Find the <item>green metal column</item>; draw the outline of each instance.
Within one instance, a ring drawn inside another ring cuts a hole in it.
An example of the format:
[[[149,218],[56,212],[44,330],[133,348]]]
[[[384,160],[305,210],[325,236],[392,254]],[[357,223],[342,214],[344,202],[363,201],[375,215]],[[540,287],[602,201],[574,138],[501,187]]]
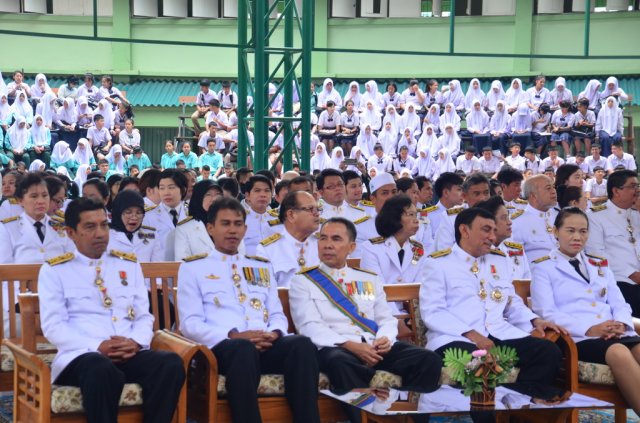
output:
[[[267,94],[268,87],[267,76],[265,72],[265,61],[269,60],[265,52],[265,44],[266,28],[265,15],[267,11],[267,2],[264,0],[253,0],[253,6],[252,25],[255,29],[253,31],[253,40],[255,56],[254,85],[254,110],[255,114],[254,139],[254,157],[253,166],[254,170],[261,170],[267,168],[267,161],[265,155],[265,149],[268,144],[267,135],[267,122],[265,119],[265,108],[267,101]]]
[[[313,39],[314,31],[313,20],[315,5],[315,0],[303,0],[303,5],[302,44],[302,74],[300,86],[301,116],[301,147],[300,168],[305,171],[310,172],[310,143],[311,113],[316,111],[311,111],[311,94],[310,90],[311,82],[311,58],[313,46]]]
[[[449,53],[452,54],[454,53],[455,43],[455,9],[456,1],[452,0],[450,2],[450,16],[449,39]]]
[[[585,5],[584,36],[584,56],[587,57],[589,56],[590,30],[591,4],[591,0],[586,0]]]
[[[247,73],[246,55],[247,55],[247,0],[238,0],[238,53],[237,62],[238,84],[238,106],[237,110],[238,114],[238,148],[237,163],[238,167],[245,167],[247,163],[247,156],[248,140],[246,128],[248,120],[247,101],[247,90],[250,76]]]
[[[292,84],[294,79],[291,74],[293,70],[293,62],[292,57],[293,53],[290,51],[284,51],[284,64],[285,78],[283,79],[284,89],[284,116],[293,116],[293,88]],[[294,13],[296,5],[294,0],[287,0],[285,3],[285,8],[283,12],[285,14],[284,43],[286,49],[293,49],[294,45],[293,37]],[[283,121],[284,129],[283,168],[288,170],[292,168],[292,153],[293,151],[292,144],[294,144],[293,135],[293,121]]]

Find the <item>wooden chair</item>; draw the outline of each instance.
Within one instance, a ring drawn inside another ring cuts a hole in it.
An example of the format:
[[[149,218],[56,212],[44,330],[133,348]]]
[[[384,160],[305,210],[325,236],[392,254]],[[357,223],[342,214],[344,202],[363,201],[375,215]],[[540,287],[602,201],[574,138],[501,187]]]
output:
[[[18,292],[37,291],[37,280],[41,264],[33,265],[25,264],[27,265],[0,265],[0,279],[2,286],[0,290],[0,311],[3,318],[3,325],[0,325],[0,339],[10,339],[16,343],[20,343],[20,338],[19,334],[20,326],[19,318],[20,314],[16,312],[16,308],[14,303],[18,296]],[[0,370],[0,391],[8,391],[12,390],[13,384],[13,364],[12,357],[9,351],[3,347],[2,350],[2,361],[4,370]],[[5,305],[9,306],[5,311]]]
[[[81,412],[65,413],[53,413],[51,408],[52,390],[50,368],[35,352],[36,340],[42,333],[40,324],[39,301],[37,294],[20,294],[19,299],[22,317],[23,345],[19,345],[9,340],[3,340],[4,344],[9,347],[15,358],[14,383],[14,423],[85,422],[85,417]],[[186,371],[195,354],[202,352],[202,348],[165,331],[156,331],[151,346],[151,350],[170,351],[180,355]],[[142,407],[138,406],[121,406],[118,421],[122,423],[143,422],[143,417]],[[186,390],[184,386],[179,397],[178,405],[172,423],[186,423]]]
[[[155,331],[164,328],[172,328],[171,318],[173,313],[175,322],[173,326],[177,329],[173,332],[178,332],[179,324],[179,319],[176,306],[177,302],[177,293],[175,289],[177,286],[177,276],[180,262],[156,262],[152,263],[141,263],[144,278],[149,280],[151,292],[155,292],[162,295],[150,295],[151,311],[155,318],[153,327]]]
[[[178,96],[178,102],[182,109],[181,113],[178,117],[179,124],[178,127],[178,133],[176,137],[176,141],[181,141],[194,138],[187,135],[187,131],[193,131],[185,122],[186,119],[190,119],[191,115],[187,113],[186,108],[190,105],[194,105],[197,100],[197,96]]]

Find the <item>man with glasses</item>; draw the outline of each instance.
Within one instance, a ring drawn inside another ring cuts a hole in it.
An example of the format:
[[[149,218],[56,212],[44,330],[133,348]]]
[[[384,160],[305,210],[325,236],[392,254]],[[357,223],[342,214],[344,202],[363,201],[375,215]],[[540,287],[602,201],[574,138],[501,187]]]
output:
[[[357,225],[369,219],[364,209],[350,204],[346,200],[346,190],[342,172],[335,169],[324,169],[318,176],[316,180],[317,187],[322,197],[322,206],[321,219],[327,220],[333,217],[343,217]]]
[[[592,207],[588,213],[590,226],[590,231],[585,250],[590,254],[601,256],[609,259],[608,263],[617,281],[623,295],[632,308],[632,315],[640,318],[640,272],[640,216],[638,212],[632,209],[638,198],[638,178],[635,171],[626,170],[612,172],[607,181],[607,194],[608,200],[605,204]]]
[[[288,193],[281,203],[279,211],[279,220],[283,222],[284,228],[261,241],[257,248],[257,255],[270,259],[275,275],[278,287],[288,287],[291,279],[295,273],[307,267],[319,265],[317,246],[317,238],[313,235],[318,229],[320,221],[320,211],[314,197],[309,193],[302,191],[294,191]]]

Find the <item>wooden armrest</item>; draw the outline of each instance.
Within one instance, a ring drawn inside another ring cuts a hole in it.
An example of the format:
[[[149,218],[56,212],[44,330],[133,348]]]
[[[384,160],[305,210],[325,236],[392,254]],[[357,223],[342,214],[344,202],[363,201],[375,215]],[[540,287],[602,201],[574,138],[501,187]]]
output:
[[[635,332],[640,335],[640,319],[636,318],[632,318]]]
[[[49,412],[51,408],[51,371],[49,366],[36,354],[30,352],[19,345],[9,340],[5,339],[2,343],[9,348],[14,358],[14,393],[16,402],[20,401],[21,405],[26,408],[31,410],[32,415],[43,415]]]

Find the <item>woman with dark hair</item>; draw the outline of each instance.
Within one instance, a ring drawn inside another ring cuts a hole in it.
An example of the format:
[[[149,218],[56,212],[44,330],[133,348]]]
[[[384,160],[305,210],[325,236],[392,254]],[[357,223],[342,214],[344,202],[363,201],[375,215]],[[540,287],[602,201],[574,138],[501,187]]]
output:
[[[193,192],[189,206],[189,216],[177,224],[175,235],[175,239],[174,260],[179,261],[187,257],[204,253],[208,253],[214,249],[214,245],[206,227],[208,209],[214,201],[223,196],[223,191],[221,187],[212,180],[202,180],[194,185]]]
[[[141,191],[139,185],[139,179],[136,177],[126,176],[128,177],[124,177],[121,181],[118,189],[118,193],[119,193],[125,190],[133,190],[139,193],[141,193]]]
[[[575,186],[582,189],[584,181],[584,174],[578,165],[574,164],[564,164],[559,166],[556,172],[555,180],[555,184],[556,190],[560,185]]]
[[[137,192],[130,190],[126,190],[117,194],[113,202],[111,226],[109,240],[108,250],[114,249],[127,253],[133,253],[137,256],[138,262],[152,262],[163,261],[164,257],[163,247],[156,238],[155,229],[142,225],[145,213],[144,208],[144,201],[141,195]]]
[[[120,185],[124,177],[123,175],[118,174],[114,174],[108,177],[106,182],[109,187],[109,199],[106,205],[107,210],[110,212],[112,211],[112,205],[115,198],[119,191]]]
[[[419,278],[421,266],[425,257],[424,245],[410,238],[416,234],[420,226],[417,209],[408,196],[404,194],[399,194],[388,199],[376,217],[375,224],[379,237],[370,239],[363,244],[362,249],[361,267],[376,273],[387,284],[420,282]]]
[[[557,194],[558,204],[559,208],[572,207],[577,207],[582,210],[586,212],[588,201],[585,194],[582,189],[575,186],[560,185],[556,188]]]
[[[534,261],[532,268],[532,281],[531,290],[533,311],[540,316],[564,327],[576,342],[580,362],[607,364],[623,396],[636,413],[640,412],[640,339],[635,332],[630,306],[626,303],[606,258],[585,253],[584,249],[589,233],[589,220],[583,211],[575,207],[562,209],[556,218],[553,232],[558,242],[558,247],[550,251],[549,255]]]

